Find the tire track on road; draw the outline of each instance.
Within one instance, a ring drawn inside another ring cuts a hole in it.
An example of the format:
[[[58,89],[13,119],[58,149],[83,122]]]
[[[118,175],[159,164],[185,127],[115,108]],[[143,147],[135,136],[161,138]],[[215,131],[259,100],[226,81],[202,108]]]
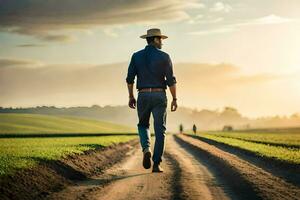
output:
[[[204,142],[185,135],[179,135],[179,134],[175,136],[177,141],[183,145],[198,152],[199,155],[207,158],[213,161],[212,163],[217,164],[219,169],[222,170],[225,175],[224,180],[227,180],[228,184],[230,184],[229,179],[233,180],[240,181],[241,184],[244,184],[244,188],[238,189],[239,185],[231,185],[235,189],[232,191],[242,191],[247,199],[270,199],[274,200],[279,199],[285,199],[289,200],[294,199],[299,199],[300,195],[300,188],[293,185],[285,181],[246,161],[234,155],[217,148]],[[251,198],[250,197],[251,195],[255,195]]]
[[[180,182],[174,183],[178,185],[177,188],[181,188],[180,190],[181,194],[177,194],[181,200],[182,199],[198,200],[203,199],[207,200],[218,199],[222,200],[225,199],[230,199],[221,186],[207,168],[197,160],[184,148],[179,145],[175,140],[173,135],[168,137],[168,141],[166,151],[166,155],[170,157],[175,160],[178,165],[179,169],[176,170],[176,175],[179,171],[179,178],[176,179]]]
[[[164,173],[152,173],[152,169],[144,169],[142,165],[142,153],[140,146],[136,146],[123,161],[116,164],[112,167],[104,171],[104,174],[92,177],[85,181],[79,181],[76,185],[67,187],[66,189],[57,193],[51,195],[48,199],[60,199],[64,200],[69,199],[74,199],[105,200],[123,200],[128,199],[133,200],[148,199],[150,200],[155,199],[159,200],[172,199],[173,192],[172,187],[172,179],[174,170],[171,169],[173,166],[171,162],[167,159],[161,164],[164,169]]]

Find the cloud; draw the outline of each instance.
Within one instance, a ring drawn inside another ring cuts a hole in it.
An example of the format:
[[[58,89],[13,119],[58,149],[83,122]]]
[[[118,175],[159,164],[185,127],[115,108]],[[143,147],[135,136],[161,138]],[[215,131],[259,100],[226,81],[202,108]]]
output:
[[[108,1],[102,0],[77,0],[45,1],[13,0],[2,0],[0,3],[0,27],[1,31],[11,32],[21,34],[33,36],[46,41],[60,41],[58,42],[72,41],[74,38],[68,34],[57,34],[56,31],[90,29],[96,27],[104,27],[112,25],[117,25],[137,23],[175,21],[190,18],[185,9],[197,9],[206,7],[196,0],[189,0],[185,1],[177,0],[147,0],[143,1],[137,0],[130,0],[122,1],[112,0]]]
[[[15,33],[23,35],[29,35],[37,38],[44,41],[57,42],[71,42],[76,40],[77,39],[73,36],[69,34],[63,34],[53,33],[53,29],[52,31],[43,30],[39,30],[35,27],[18,27],[14,26],[14,27],[5,26],[1,26],[1,21],[0,24],[0,31],[3,32]],[[0,15],[1,17],[1,13]]]
[[[36,66],[40,64],[40,62],[32,60],[18,59],[2,58],[0,58],[0,68],[14,67],[17,66],[25,67],[32,66]]]
[[[106,104],[121,104],[126,96],[126,84],[125,80],[127,72],[128,63],[119,63],[102,65],[80,64],[54,64],[56,65],[41,64],[37,67],[27,67],[32,65],[36,66],[39,61],[33,61],[14,59],[0,59],[0,78],[1,76],[0,92],[2,94],[0,104],[16,103],[23,104],[30,102],[37,104],[41,104],[46,103],[59,105],[72,103],[83,104],[91,104],[96,102]],[[244,75],[240,73],[239,68],[231,64],[223,63],[218,64],[198,63],[178,63],[174,65],[174,73],[177,78],[180,88],[184,88],[183,92],[192,97],[194,92],[200,91],[209,93],[221,89],[225,91],[236,86],[253,84],[258,85],[279,78],[274,76],[266,74],[256,75]],[[19,66],[17,67],[8,67],[10,66]]]
[[[196,2],[191,2],[187,4],[186,7],[186,8],[195,9],[201,9],[206,8],[206,5],[202,3]]]
[[[197,31],[189,32],[186,34],[193,35],[208,35],[212,34],[225,33],[231,32],[235,30],[234,28],[230,27],[222,27],[218,28],[209,30],[205,30]]]
[[[226,24],[217,25],[216,27],[205,30],[204,30],[189,32],[186,34],[193,35],[207,35],[221,33],[226,33],[239,30],[240,28],[248,26],[265,25],[272,25],[277,24],[288,23],[296,21],[296,19],[293,19],[281,17],[273,14],[265,16],[264,16],[260,18],[257,18],[249,20],[245,20],[241,22]],[[204,20],[201,22],[200,21],[197,23],[202,23],[203,24],[207,23],[212,24],[213,22],[217,23],[223,21],[223,18],[217,18],[213,21],[208,20]]]
[[[4,66],[15,65],[19,67],[0,67],[0,106],[8,107],[11,106],[15,107],[24,106],[22,107],[41,105],[70,106],[111,105],[123,105],[127,104],[128,98],[128,93],[125,79],[127,72],[128,62],[101,65],[89,64],[42,64],[38,67],[29,67],[31,63],[39,63],[39,61],[26,62],[18,59],[14,62],[10,59]],[[174,63],[174,71],[177,81],[177,86],[180,106],[213,108],[231,105],[249,113],[252,111],[258,112],[262,109],[267,110],[266,113],[271,113],[283,106],[282,102],[288,103],[290,99],[296,100],[300,98],[295,91],[300,88],[298,79],[270,74],[246,74],[241,72],[239,67],[228,63],[210,64],[212,63]],[[299,104],[291,102],[289,103],[295,107]],[[171,98],[170,93],[166,94]],[[2,63],[5,59],[1,59]]]
[[[76,38],[74,36],[66,35],[55,35],[47,34],[45,35],[39,35],[38,37],[43,40],[45,41],[49,41],[64,42],[71,42],[76,41]]]
[[[280,78],[285,78],[285,77],[281,75],[270,74],[264,73],[266,74],[261,74],[247,75],[239,76],[232,79],[230,81],[234,83],[238,83],[243,85],[248,84],[257,84],[264,83],[272,81],[282,79]]]
[[[119,36],[117,32],[113,30],[115,29],[111,28],[104,28],[103,31],[107,36],[114,37],[114,38]]]
[[[260,24],[273,24],[284,23],[293,21],[292,19],[286,18],[281,17],[273,14],[266,16],[253,21],[253,23]]]
[[[199,14],[194,17],[190,17],[192,18],[188,19],[187,23],[190,24],[213,24],[218,23],[223,21],[225,19],[222,17],[218,17],[214,18],[210,17],[205,17],[204,15],[200,14]]]
[[[275,80],[277,80],[284,77],[278,75],[270,74],[264,73],[266,74],[243,74],[240,70],[240,68],[232,64],[228,63],[211,64],[209,63],[179,63],[175,65],[175,69],[177,74],[184,79],[184,82],[193,82],[204,83],[207,87],[207,83],[215,83],[220,86],[225,87],[229,85],[236,84],[251,84],[253,83],[258,84]]]
[[[292,22],[297,20],[294,19],[286,18],[272,14],[271,15],[263,16],[263,17],[250,20],[239,23],[233,24],[229,26],[233,26],[237,27],[241,26],[260,25],[266,25],[279,24]]]
[[[46,45],[40,44],[18,44],[20,45],[16,45],[16,47],[26,48],[35,47],[43,47]]]
[[[217,12],[225,12],[227,13],[231,11],[232,9],[232,7],[228,4],[226,4],[222,2],[217,2],[213,5],[214,6],[210,8],[210,11]]]

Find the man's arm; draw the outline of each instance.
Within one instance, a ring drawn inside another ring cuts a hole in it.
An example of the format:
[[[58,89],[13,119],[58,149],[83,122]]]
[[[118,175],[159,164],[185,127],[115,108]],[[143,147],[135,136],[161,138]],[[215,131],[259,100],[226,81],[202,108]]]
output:
[[[173,98],[171,104],[171,111],[176,111],[177,107],[178,107],[177,104],[176,89],[176,84],[173,84],[173,85],[169,87],[169,89],[171,93]]]
[[[171,105],[171,111],[176,111],[177,107],[177,103],[176,90],[176,84],[177,82],[175,76],[173,74],[173,67],[172,62],[168,54],[167,58],[166,75],[166,81],[172,96],[173,97]]]
[[[133,98],[132,97],[134,98],[133,90],[134,84],[131,84],[127,83],[128,90],[129,96],[129,98]]]
[[[129,101],[128,106],[133,109],[137,108],[136,107],[136,101],[134,96],[133,91],[134,84],[127,84],[129,96]]]
[[[165,72],[166,76],[166,82],[169,87],[170,87],[175,84],[177,83],[176,78],[173,73],[173,65],[169,55],[167,55],[166,70]]]
[[[171,94],[173,98],[173,101],[174,99],[177,100],[176,95],[176,84],[175,84],[169,87],[169,89]]]
[[[137,74],[135,65],[134,60],[134,53],[131,58],[130,65],[129,63],[128,71],[126,79],[128,89],[129,97],[129,104],[128,102],[129,107],[135,109],[136,105],[136,101],[134,97],[133,91],[134,81],[136,74]]]

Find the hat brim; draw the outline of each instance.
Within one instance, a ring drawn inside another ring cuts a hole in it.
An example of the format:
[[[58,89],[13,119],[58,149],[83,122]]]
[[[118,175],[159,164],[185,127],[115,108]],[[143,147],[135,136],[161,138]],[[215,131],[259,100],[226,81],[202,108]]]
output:
[[[169,37],[165,35],[143,35],[141,36],[140,37],[140,38],[145,39],[148,37],[152,37],[157,36],[161,37],[162,39],[166,39]]]

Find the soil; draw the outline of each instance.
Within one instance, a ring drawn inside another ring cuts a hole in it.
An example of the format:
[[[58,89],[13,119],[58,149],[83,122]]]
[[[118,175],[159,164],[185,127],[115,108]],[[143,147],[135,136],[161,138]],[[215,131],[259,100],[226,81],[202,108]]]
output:
[[[299,186],[267,170],[244,158],[241,153],[235,154],[232,149],[227,151],[214,145],[183,134],[167,134],[166,145],[162,165],[164,173],[152,173],[152,169],[143,169],[142,164],[142,153],[139,141],[135,140],[105,148],[88,151],[81,155],[74,155],[55,162],[43,163],[32,169],[24,170],[11,177],[7,177],[1,180],[0,199],[40,199],[57,200],[78,199],[101,200],[128,199],[132,200],[143,199],[174,199],[178,200],[185,199],[219,199],[223,200],[228,199],[300,199],[300,190]],[[289,173],[285,165],[285,170]]]
[[[76,154],[68,156],[60,160],[54,161],[48,161],[40,160],[38,165],[32,168],[25,169],[18,171],[13,175],[1,177],[0,182],[0,200],[11,199],[20,199],[24,200],[29,199],[43,199],[51,193],[61,190],[79,181],[88,179],[91,175],[104,173],[103,171],[126,157],[128,152],[132,149],[136,149],[139,141],[136,139],[128,142],[116,144],[106,147],[97,148],[94,150],[90,150],[86,151],[82,154]]]

